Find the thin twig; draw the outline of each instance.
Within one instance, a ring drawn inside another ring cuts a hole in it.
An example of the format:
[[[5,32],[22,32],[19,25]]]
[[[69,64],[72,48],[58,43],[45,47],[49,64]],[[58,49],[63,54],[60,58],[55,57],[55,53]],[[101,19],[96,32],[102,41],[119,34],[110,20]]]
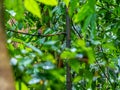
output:
[[[99,67],[102,72],[110,84],[112,86],[113,86],[112,82],[111,82],[109,77],[107,76],[98,62],[97,58],[96,60],[95,58],[97,64],[98,64]],[[101,45],[101,50],[103,54],[105,59],[106,59],[106,56],[104,54],[102,46]]]
[[[55,35],[67,34],[65,32],[61,32],[54,34],[45,34],[47,35],[43,34],[39,35],[40,34],[33,34],[22,32],[20,32],[12,30],[6,30],[8,31],[20,34],[28,35],[33,36],[37,36],[46,37],[57,36]]]
[[[78,34],[79,38],[83,38],[82,37],[78,31],[76,29],[74,25],[72,20],[71,19],[72,25],[72,26],[75,32]]]
[[[113,86],[112,83],[108,77],[105,73],[100,65],[96,59],[96,62],[98,65],[100,69],[106,78],[110,84],[112,86]]]

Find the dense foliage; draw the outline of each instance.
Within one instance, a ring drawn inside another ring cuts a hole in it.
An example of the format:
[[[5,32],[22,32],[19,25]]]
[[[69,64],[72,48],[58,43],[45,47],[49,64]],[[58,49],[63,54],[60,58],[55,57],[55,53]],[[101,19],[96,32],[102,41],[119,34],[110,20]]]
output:
[[[13,67],[14,74],[16,82],[16,89],[19,90],[66,90],[66,63],[70,64],[71,70],[72,78],[72,90],[116,90],[120,89],[120,29],[120,0],[45,0],[5,0],[6,12],[6,31],[8,40],[7,41],[7,47],[9,51],[11,58],[11,64]],[[70,19],[70,27],[71,33],[70,44],[70,48],[66,47],[66,26],[67,28],[66,20],[68,16]],[[68,14],[66,13],[66,9],[68,10]]]

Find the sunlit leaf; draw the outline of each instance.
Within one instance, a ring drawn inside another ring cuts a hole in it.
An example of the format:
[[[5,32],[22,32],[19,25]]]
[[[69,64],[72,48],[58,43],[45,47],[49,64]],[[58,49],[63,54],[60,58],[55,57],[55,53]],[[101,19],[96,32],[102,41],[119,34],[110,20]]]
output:
[[[42,3],[47,5],[56,6],[58,4],[57,0],[36,0]]]
[[[79,10],[78,15],[77,13],[74,17],[74,22],[78,22],[84,20],[86,16],[87,17],[90,13],[90,9],[88,8],[90,8],[87,4],[85,5]]]
[[[42,58],[43,61],[51,61],[52,63],[56,63],[56,61],[53,56],[52,54],[48,53],[49,54],[44,54]]]
[[[85,42],[86,41],[82,40],[79,39],[75,41],[75,46],[80,47],[85,47]]]
[[[67,7],[69,6],[69,4],[70,0],[63,0]]]
[[[87,48],[87,53],[89,60],[90,65],[91,64],[95,62],[95,59],[92,48]]]
[[[41,17],[40,9],[38,3],[34,0],[25,0],[24,2],[25,8],[33,14],[39,17],[40,19]]]
[[[73,82],[76,83],[80,81],[82,79],[80,78],[82,77],[78,76],[74,78]]]
[[[95,0],[93,0],[94,2],[93,2],[90,0],[88,0],[88,3],[84,4],[78,12],[74,17],[74,22],[80,22],[90,15],[94,13],[95,12],[94,7],[95,3]]]
[[[75,58],[76,54],[75,52],[65,51],[63,51],[61,55],[61,58],[64,59],[70,59]]]
[[[28,90],[28,87],[22,82],[17,81],[15,84],[17,85],[15,85],[16,89],[17,90],[19,90],[19,83],[21,83],[21,89],[24,90]]]

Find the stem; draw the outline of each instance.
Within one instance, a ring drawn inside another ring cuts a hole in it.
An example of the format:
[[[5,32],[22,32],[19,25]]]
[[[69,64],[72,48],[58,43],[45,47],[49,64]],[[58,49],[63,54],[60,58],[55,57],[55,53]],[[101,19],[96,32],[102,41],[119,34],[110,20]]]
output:
[[[104,75],[108,81],[111,86],[113,86],[112,83],[109,78],[105,73],[102,68],[99,64],[97,60],[96,61],[96,62],[98,65],[101,71]]]
[[[77,34],[79,37],[79,38],[83,38],[82,37],[78,31],[76,29],[74,25],[72,20],[71,19],[72,23],[72,26],[74,30]]]
[[[19,90],[23,90],[20,88],[22,88],[21,81],[20,79],[18,82]]]
[[[70,36],[71,32],[70,31],[70,18],[68,12],[68,8],[66,6],[66,47],[69,48],[70,48],[70,38],[71,40]],[[72,90],[72,86],[71,75],[71,68],[68,63],[67,61],[66,64],[66,86],[67,90]]]
[[[97,59],[96,60],[96,56],[95,58],[96,62],[98,65],[101,71],[104,75],[105,77],[108,81],[112,88],[113,88],[113,85],[110,79],[106,74],[103,69],[100,65]],[[102,47],[101,45],[101,50],[103,54],[104,59],[108,58],[106,56],[105,54],[104,56],[104,52]],[[107,59],[107,60],[108,60],[109,59]]]
[[[55,35],[67,34],[65,32],[61,32],[54,34],[45,34],[47,35],[43,34],[39,35],[40,34],[33,34],[22,32],[20,32],[12,30],[6,30],[8,31],[16,33],[21,34],[32,36],[37,36],[46,37],[57,36]]]

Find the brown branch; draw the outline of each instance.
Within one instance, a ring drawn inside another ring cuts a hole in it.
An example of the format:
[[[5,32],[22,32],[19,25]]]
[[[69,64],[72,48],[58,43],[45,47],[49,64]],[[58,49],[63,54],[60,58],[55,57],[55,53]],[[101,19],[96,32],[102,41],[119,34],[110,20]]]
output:
[[[68,12],[68,8],[66,6],[66,47],[69,48],[70,48],[71,44],[71,36],[70,23],[70,18]],[[71,81],[72,77],[71,72],[71,68],[69,64],[68,63],[67,61],[66,64],[66,90],[72,90],[72,79]]]
[[[28,35],[33,36],[37,36],[46,37],[57,36],[55,35],[67,34],[65,32],[61,32],[54,34],[45,34],[47,35],[43,34],[29,34],[31,33],[20,32],[12,30],[6,30],[8,31],[20,34]]]

